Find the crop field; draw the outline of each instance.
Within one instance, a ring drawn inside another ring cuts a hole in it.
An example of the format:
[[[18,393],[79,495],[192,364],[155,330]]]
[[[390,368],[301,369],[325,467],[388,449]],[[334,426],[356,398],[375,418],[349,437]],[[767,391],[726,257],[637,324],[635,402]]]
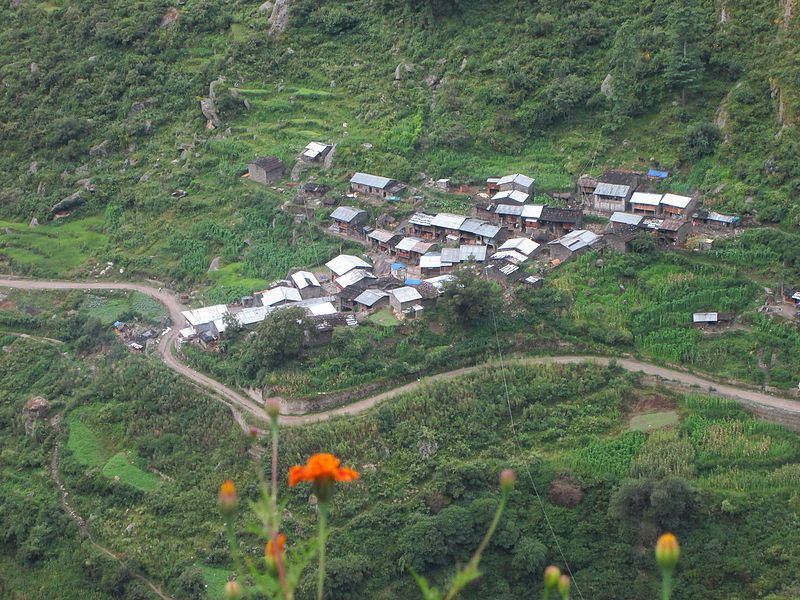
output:
[[[99,439],[92,430],[83,423],[78,415],[74,414],[68,419],[69,427],[69,437],[67,446],[72,452],[78,462],[87,466],[99,466],[104,464],[108,457],[108,453],[102,445]]]
[[[130,462],[129,453],[125,452],[119,452],[113,456],[107,461],[102,470],[103,475],[112,479],[119,480],[135,488],[144,492],[151,492],[156,490],[160,486],[161,481],[156,475],[142,470],[134,465]]]

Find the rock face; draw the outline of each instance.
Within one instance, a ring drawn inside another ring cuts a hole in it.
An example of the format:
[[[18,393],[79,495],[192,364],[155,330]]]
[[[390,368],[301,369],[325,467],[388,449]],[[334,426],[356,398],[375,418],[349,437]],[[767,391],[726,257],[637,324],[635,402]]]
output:
[[[282,33],[288,25],[289,19],[289,11],[292,1],[293,0],[275,0],[275,3],[269,19],[270,24],[269,35],[276,35]]]
[[[200,101],[201,112],[210,124],[215,128],[220,127],[222,123],[217,111],[214,101],[210,98],[205,98]]]
[[[95,157],[104,157],[108,155],[110,142],[109,140],[105,140],[97,145],[91,148],[89,152],[90,156]]]
[[[84,202],[79,191],[66,197],[51,207],[50,212],[54,213],[66,211],[78,206]]]
[[[400,81],[403,77],[403,75],[412,72],[414,68],[414,65],[407,63],[399,63],[396,68],[394,74],[394,81]]]
[[[23,411],[23,415],[25,419],[25,430],[27,435],[34,436],[36,431],[38,422],[47,419],[50,409],[50,405],[47,400],[40,396],[36,396],[29,399],[24,406]]]

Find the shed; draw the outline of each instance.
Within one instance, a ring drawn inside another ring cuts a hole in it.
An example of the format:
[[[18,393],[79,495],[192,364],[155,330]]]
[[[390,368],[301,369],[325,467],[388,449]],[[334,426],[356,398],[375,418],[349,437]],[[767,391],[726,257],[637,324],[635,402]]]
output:
[[[366,195],[382,198],[398,194],[406,187],[396,180],[380,176],[357,172],[353,176],[350,180],[351,191],[362,193]]]
[[[394,254],[399,258],[407,259],[415,264],[419,261],[420,257],[428,252],[435,244],[426,242],[414,237],[405,237],[397,243],[394,248]]]
[[[267,185],[282,178],[284,171],[284,163],[278,158],[274,156],[258,157],[248,164],[248,172],[252,180]]]
[[[498,249],[498,251],[515,251],[529,257],[535,253],[540,248],[540,244],[528,238],[519,237],[510,239],[503,243]]]
[[[556,207],[544,206],[541,211],[538,220],[540,226],[557,235],[561,235],[566,232],[574,229],[580,227],[582,219],[583,213],[582,209],[575,209]]]
[[[379,309],[389,305],[389,293],[381,290],[368,289],[362,292],[354,299],[354,304],[356,305],[356,309],[362,311]]]
[[[663,197],[661,202],[662,212],[667,217],[686,220],[694,213],[697,201],[691,197],[679,195],[671,193],[666,193]]]
[[[506,190],[499,192],[493,196],[492,195],[491,201],[497,204],[513,204],[522,205],[530,199],[530,194],[517,190]]]
[[[371,280],[377,279],[377,277],[371,272],[365,269],[354,269],[336,278],[335,283],[342,291],[349,288],[356,289],[363,289],[369,285]]]
[[[260,293],[261,301],[263,306],[270,307],[275,307],[302,301],[302,297],[299,290],[292,287],[280,286]]]
[[[290,276],[293,283],[299,291],[302,298],[303,299],[317,298],[323,295],[324,291],[320,283],[314,274],[308,271],[297,271]]]
[[[389,301],[395,313],[400,316],[413,310],[415,305],[417,305],[422,301],[422,296],[418,290],[411,286],[406,286],[389,291]]]
[[[322,161],[330,152],[333,147],[332,145],[325,144],[320,142],[312,141],[306,145],[301,156],[304,161],[311,162]]]
[[[330,215],[330,219],[334,222],[343,233],[357,232],[359,227],[366,223],[368,216],[366,211],[350,206],[339,206]]]
[[[497,183],[499,191],[509,191],[513,190],[522,192],[531,196],[534,192],[535,180],[527,175],[517,173],[501,177]]]

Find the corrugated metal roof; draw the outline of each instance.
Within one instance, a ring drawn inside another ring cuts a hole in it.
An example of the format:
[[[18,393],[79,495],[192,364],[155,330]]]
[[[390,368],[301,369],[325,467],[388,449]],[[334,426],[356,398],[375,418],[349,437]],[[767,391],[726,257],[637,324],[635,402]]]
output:
[[[477,229],[475,233],[483,238],[492,239],[500,233],[501,227],[488,223],[483,222]]]
[[[423,280],[428,283],[429,283],[435,287],[440,291],[443,289],[444,284],[455,279],[454,275],[450,274],[441,275]]]
[[[528,284],[533,285],[537,283],[543,279],[541,277],[531,276],[527,276],[523,281]]]
[[[239,312],[235,315],[238,322],[241,326],[246,326],[261,322],[266,319],[267,315],[274,311],[273,307],[262,306],[260,307],[254,307],[246,308]]]
[[[631,225],[639,225],[644,217],[641,215],[633,214],[622,212],[614,212],[610,218],[610,222]]]
[[[401,241],[396,244],[395,249],[400,251],[413,252],[423,254],[428,251],[433,244],[425,242],[415,237],[404,237]]]
[[[542,211],[544,207],[543,205],[523,205],[522,217],[526,219],[538,219],[541,217]]]
[[[308,271],[299,271],[292,274],[291,278],[296,287],[301,290],[310,286],[319,287],[320,284],[315,275]]]
[[[590,246],[597,242],[600,238],[600,236],[588,230],[575,230],[558,239],[548,242],[551,244],[560,244],[574,252]]]
[[[347,223],[349,223],[359,215],[367,213],[363,210],[348,206],[339,206],[330,215],[331,219]]]
[[[367,237],[382,243],[389,242],[397,234],[381,229],[377,229],[370,233],[369,233]]]
[[[657,170],[655,169],[650,169],[647,173],[648,178],[649,177],[662,178],[667,178],[669,174],[668,171]]]
[[[441,253],[429,253],[420,257],[420,269],[431,268],[437,268],[441,267],[443,263]]]
[[[278,303],[286,301],[293,302],[298,302],[302,300],[298,289],[282,286],[262,292],[262,302],[263,306],[273,306]]]
[[[498,177],[489,177],[486,179],[486,183],[489,184],[497,184],[500,180],[502,178]]]
[[[364,269],[354,269],[336,278],[336,284],[343,289],[345,289],[365,279],[376,279],[376,276],[369,271]]]
[[[535,180],[528,176],[522,174],[516,173],[518,174],[513,174],[502,177],[498,182],[498,185],[515,184],[520,185],[527,188],[533,185]]]
[[[622,198],[626,198],[630,190],[630,186],[624,185],[605,183],[599,183],[596,187],[594,192],[596,195]]]
[[[188,323],[194,327],[212,322],[219,319],[223,318],[225,314],[229,313],[227,306],[223,304],[219,304],[185,311],[182,311],[182,314]]]
[[[383,189],[387,187],[395,181],[395,180],[380,176],[379,176],[358,172],[353,175],[350,181],[351,184],[355,184],[368,186]]]
[[[495,209],[496,214],[504,215],[508,215],[521,216],[523,212],[524,206],[519,205],[503,204],[499,204]]]
[[[497,252],[491,256],[491,260],[510,260],[519,263],[525,262],[528,258],[528,256],[516,250],[504,250]]]
[[[306,145],[305,149],[313,152],[320,153],[325,151],[329,146],[329,145],[315,141],[311,141]]]
[[[371,265],[360,258],[355,256],[342,254],[327,262],[326,265],[335,275],[340,276],[354,269],[361,268],[367,269],[372,267]]]
[[[668,193],[663,196],[662,200],[662,204],[674,207],[683,209],[687,207],[692,200],[691,197],[679,195],[671,193]]]
[[[515,250],[527,256],[533,253],[541,245],[528,238],[513,238],[508,240],[498,248],[500,251],[511,250]]]
[[[527,193],[517,190],[508,190],[499,192],[490,199],[495,202],[500,202],[504,200],[509,200],[521,204],[527,202],[530,197]]]
[[[718,312],[710,312],[706,313],[693,313],[693,323],[713,323],[718,321]]]
[[[635,192],[630,199],[631,204],[637,204],[649,206],[657,206],[661,203],[663,198],[662,194],[639,192]]]
[[[430,215],[426,213],[416,212],[409,220],[409,224],[421,226],[431,226],[435,215]]]
[[[398,302],[403,303],[420,300],[422,297],[418,290],[413,287],[407,286],[395,289],[389,292]]]
[[[439,213],[432,219],[430,224],[436,227],[445,228],[443,229],[459,230],[459,229],[467,218],[468,217],[447,213]]]
[[[511,264],[508,264],[503,266],[499,269],[504,275],[509,276],[519,270],[519,266]]]
[[[741,218],[737,216],[727,215],[715,212],[708,212],[707,219],[712,221],[725,223],[732,224],[737,223]]]
[[[316,304],[308,307],[307,309],[310,314],[314,316],[328,315],[335,314],[337,311],[333,303],[329,302],[323,302],[325,303]]]
[[[383,298],[387,297],[389,293],[379,290],[366,290],[354,299],[354,302],[361,304],[368,307],[372,307]]]

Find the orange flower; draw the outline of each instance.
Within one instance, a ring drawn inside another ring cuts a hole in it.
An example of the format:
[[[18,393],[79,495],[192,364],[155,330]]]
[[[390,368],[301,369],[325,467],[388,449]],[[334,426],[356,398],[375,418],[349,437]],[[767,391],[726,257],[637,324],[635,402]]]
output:
[[[282,556],[284,553],[286,541],[286,535],[279,533],[276,539],[276,544],[273,544],[273,540],[271,538],[267,543],[265,549],[265,555],[268,559],[277,560],[278,555]],[[277,550],[275,547],[277,545]]]
[[[680,548],[678,540],[674,534],[670,533],[665,533],[659,537],[655,549],[656,560],[662,569],[670,571],[674,569],[678,561],[680,553]]]
[[[218,499],[218,503],[223,513],[227,514],[231,514],[236,510],[238,503],[238,498],[235,483],[231,480],[227,480],[222,483],[219,489]]]
[[[329,453],[318,453],[311,456],[305,465],[298,465],[291,467],[288,478],[290,487],[296,486],[299,482],[307,481],[313,484],[320,501],[326,501],[329,497],[333,482],[339,481],[346,482],[355,480],[360,477],[359,473],[351,468],[339,467],[341,460]]]

